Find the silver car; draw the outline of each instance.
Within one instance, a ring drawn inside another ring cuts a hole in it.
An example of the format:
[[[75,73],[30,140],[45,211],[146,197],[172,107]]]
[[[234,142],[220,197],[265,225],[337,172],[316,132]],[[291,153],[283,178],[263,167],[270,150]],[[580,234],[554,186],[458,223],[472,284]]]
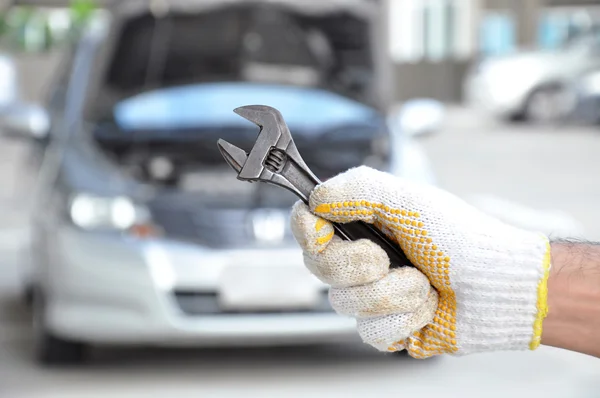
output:
[[[66,59],[57,84],[44,110],[31,105],[0,118],[4,129],[27,132],[36,137],[32,147],[41,160],[32,225],[28,264],[23,265],[25,285],[32,294],[37,358],[44,363],[81,362],[89,345],[188,345],[199,346],[299,344],[356,339],[353,320],[336,315],[328,305],[326,287],[304,270],[301,254],[290,233],[286,217],[295,198],[286,191],[266,185],[239,183],[218,152],[216,142],[219,137],[250,147],[258,132],[231,109],[256,102],[277,106],[286,118],[304,158],[319,177],[327,178],[356,165],[365,164],[403,176],[433,183],[427,159],[400,129],[402,121],[414,132],[431,130],[427,122],[419,124],[410,113],[426,120],[439,120],[439,107],[422,104],[398,118],[387,113],[388,104],[378,92],[383,85],[372,27],[376,21],[371,2],[284,1],[185,1],[157,13],[150,1],[130,1],[109,13],[99,14]],[[433,108],[431,119],[422,111]]]
[[[573,80],[586,71],[600,66],[600,32],[593,32],[572,39],[558,50],[538,51],[523,51],[512,54],[487,58],[473,65],[468,73],[464,83],[464,92],[467,104],[506,119],[524,119],[535,122],[546,122],[560,120],[570,113],[574,105],[574,96],[570,89]]]

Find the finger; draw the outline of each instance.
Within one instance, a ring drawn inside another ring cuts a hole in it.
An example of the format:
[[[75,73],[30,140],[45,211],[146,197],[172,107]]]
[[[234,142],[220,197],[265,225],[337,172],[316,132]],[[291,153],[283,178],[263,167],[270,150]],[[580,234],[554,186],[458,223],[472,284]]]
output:
[[[431,287],[427,300],[414,312],[390,315],[374,318],[359,318],[357,322],[357,329],[363,341],[381,351],[395,351],[404,347],[402,341],[409,337],[414,332],[421,329],[433,321],[438,304],[438,296],[435,290]]]
[[[332,224],[324,219],[316,216],[310,212],[309,208],[303,203],[299,201],[293,206],[291,217],[291,227],[293,235],[301,247],[306,253],[317,254],[323,251],[332,239],[334,235],[334,230]]]
[[[416,269],[411,267],[405,267],[392,270],[383,278],[371,284],[342,288],[331,289],[329,295],[332,306],[339,314],[362,318],[369,317],[377,317],[391,314],[412,312],[418,310],[427,301],[431,286],[426,276]]]
[[[366,240],[352,241],[343,241],[338,237],[334,235],[333,224],[312,214],[304,203],[298,201],[292,209],[291,225],[293,234],[304,251],[304,258],[307,268],[323,282],[335,287],[343,287],[360,285],[373,282],[385,276],[389,268],[389,259],[383,249],[373,242]]]
[[[368,240],[348,241],[343,241],[336,235],[321,252],[316,254],[305,252],[304,257],[305,264],[309,270],[323,282],[334,287],[342,287],[357,286],[371,283],[380,279],[387,275],[390,263],[386,253],[380,246]]]

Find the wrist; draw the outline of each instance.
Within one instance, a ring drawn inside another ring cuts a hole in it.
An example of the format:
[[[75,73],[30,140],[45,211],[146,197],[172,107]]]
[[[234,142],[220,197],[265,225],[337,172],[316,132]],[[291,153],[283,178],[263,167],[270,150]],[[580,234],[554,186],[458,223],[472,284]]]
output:
[[[552,266],[548,283],[548,300],[549,312],[543,324],[542,344],[585,353],[600,357],[600,246],[567,242],[555,242],[551,244]]]

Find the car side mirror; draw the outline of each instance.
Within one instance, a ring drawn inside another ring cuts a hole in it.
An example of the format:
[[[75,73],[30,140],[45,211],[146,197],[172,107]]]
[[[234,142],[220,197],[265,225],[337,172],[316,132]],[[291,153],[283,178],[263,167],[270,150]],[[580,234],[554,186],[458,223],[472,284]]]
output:
[[[391,116],[391,123],[397,127],[403,134],[414,137],[434,133],[440,130],[445,117],[445,107],[441,102],[430,99],[416,99],[408,101],[399,107]]]
[[[0,108],[0,133],[13,138],[24,138],[43,139],[49,134],[50,122],[47,112],[40,106],[34,104],[22,103],[17,103],[12,105],[7,106]]]

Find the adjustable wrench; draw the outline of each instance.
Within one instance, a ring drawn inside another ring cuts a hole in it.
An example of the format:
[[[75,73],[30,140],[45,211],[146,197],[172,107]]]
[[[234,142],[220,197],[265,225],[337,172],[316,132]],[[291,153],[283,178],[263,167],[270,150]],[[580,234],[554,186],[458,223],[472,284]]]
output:
[[[227,162],[238,174],[238,180],[253,182],[260,181],[280,186],[296,194],[304,203],[308,204],[310,195],[313,190],[321,181],[312,173],[299,154],[288,127],[279,111],[271,107],[260,105],[252,105],[236,108],[234,112],[260,127],[260,133],[250,154],[224,140],[219,139],[218,146],[221,153]],[[378,229],[367,223],[358,221],[349,223],[333,223],[336,234],[346,240],[368,239],[380,245],[388,255],[392,267],[407,266],[411,264],[399,246]]]

